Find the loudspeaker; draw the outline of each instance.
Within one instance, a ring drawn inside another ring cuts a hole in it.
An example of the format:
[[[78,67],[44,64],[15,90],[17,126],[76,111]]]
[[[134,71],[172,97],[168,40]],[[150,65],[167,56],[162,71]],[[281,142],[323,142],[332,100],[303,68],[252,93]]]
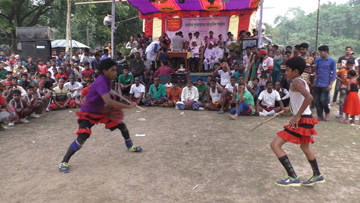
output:
[[[184,4],[185,2],[185,0],[178,0],[179,4]]]
[[[44,26],[42,27],[17,27],[16,29],[17,37],[19,40],[20,41],[41,41],[54,40],[54,36],[53,32],[50,27]]]
[[[188,75],[184,74],[179,74],[179,73],[177,74],[173,74],[172,77],[172,81],[175,81],[173,80],[177,81],[178,85],[178,86],[182,87],[186,85],[186,76]]]
[[[32,57],[34,62],[37,62],[38,58],[43,58],[44,60],[44,62],[49,62],[51,59],[51,42],[49,41],[36,41],[28,42],[30,41],[25,41],[21,43],[22,45],[22,54],[23,60],[26,60],[28,56],[31,56]]]

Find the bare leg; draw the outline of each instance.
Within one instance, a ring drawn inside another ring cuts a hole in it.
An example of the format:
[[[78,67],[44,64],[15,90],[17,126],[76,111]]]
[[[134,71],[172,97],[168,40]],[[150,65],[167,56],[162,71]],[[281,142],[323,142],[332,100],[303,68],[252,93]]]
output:
[[[285,156],[287,154],[282,150],[281,146],[287,142],[285,139],[284,139],[278,136],[277,136],[270,145],[271,148],[275,154],[278,158]]]
[[[212,103],[206,103],[205,105],[205,109],[206,108],[210,110],[217,111],[220,109],[218,108],[213,106]]]

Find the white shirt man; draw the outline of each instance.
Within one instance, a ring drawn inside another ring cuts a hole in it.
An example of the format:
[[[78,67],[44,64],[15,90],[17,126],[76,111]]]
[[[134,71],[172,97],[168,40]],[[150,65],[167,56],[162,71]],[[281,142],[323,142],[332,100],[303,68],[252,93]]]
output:
[[[75,78],[72,84],[72,82],[68,82],[63,85],[70,91],[71,99],[78,99],[80,97],[82,89],[83,89],[83,85],[79,82],[75,81]],[[73,75],[72,77],[74,77]]]
[[[213,44],[214,43],[210,43],[208,48],[205,51],[204,56],[204,60],[203,65],[204,63],[204,69],[205,71],[208,70],[208,69],[209,64],[212,71],[214,64],[216,55],[215,57],[215,49],[212,48]]]
[[[215,62],[219,62],[219,60],[223,58],[223,55],[225,51],[225,47],[221,45],[220,47],[220,45],[216,47],[215,50]]]
[[[81,55],[80,60],[80,64],[84,64],[85,62],[89,62],[90,66],[91,64],[91,60],[90,56],[86,56],[85,53]]]
[[[230,84],[230,80],[231,76],[228,71],[224,72],[223,70],[219,70],[218,73],[219,74],[221,79],[220,82],[221,86],[226,87],[226,85]]]
[[[245,68],[245,72],[247,70],[247,66],[248,66],[250,60],[250,56],[245,55],[243,58],[243,67]]]
[[[258,100],[259,100],[263,101],[261,103],[262,106],[267,108],[271,107],[275,107],[275,101],[279,101],[281,100],[280,95],[277,91],[274,90],[270,93],[269,94],[267,90],[263,90],[260,94],[258,98]]]
[[[190,48],[191,52],[190,50],[191,55],[191,59],[192,58],[198,57],[199,58],[200,47],[198,45],[194,46],[191,45]]]
[[[155,61],[157,56],[157,52],[160,50],[161,46],[161,42],[159,41],[155,41],[151,43],[146,49],[145,53],[147,57],[147,59],[151,61]]]
[[[196,101],[196,103],[199,99],[199,95],[198,90],[197,88],[193,86],[189,87],[185,86],[182,91],[181,98],[181,102],[185,102],[189,100],[192,101]]]
[[[139,99],[139,98],[141,99],[143,98],[140,98],[142,94],[145,94],[145,86],[140,83],[139,84],[138,86],[135,84],[132,85],[129,92],[130,94],[134,94],[134,98]]]

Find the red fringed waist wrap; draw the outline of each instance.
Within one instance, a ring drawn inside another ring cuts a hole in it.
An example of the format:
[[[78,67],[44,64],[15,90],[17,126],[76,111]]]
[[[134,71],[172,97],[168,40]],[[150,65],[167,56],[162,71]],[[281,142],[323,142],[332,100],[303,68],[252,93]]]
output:
[[[296,144],[310,143],[314,143],[313,135],[317,135],[317,133],[314,128],[314,125],[318,123],[318,121],[310,115],[303,115],[298,123],[298,127],[296,128],[290,128],[289,125],[284,126],[284,130],[277,133],[278,135],[287,141]]]
[[[78,121],[79,124],[81,120],[85,120],[89,121],[93,125],[101,123],[105,124],[105,128],[107,129],[115,127],[122,123],[123,115],[123,114],[122,110],[116,109],[109,107],[104,106],[100,108],[98,108],[99,113],[81,112],[77,112],[75,113],[79,116]],[[79,129],[76,134],[85,133],[91,134],[91,129]],[[87,102],[85,100],[84,105],[85,105],[89,106]]]

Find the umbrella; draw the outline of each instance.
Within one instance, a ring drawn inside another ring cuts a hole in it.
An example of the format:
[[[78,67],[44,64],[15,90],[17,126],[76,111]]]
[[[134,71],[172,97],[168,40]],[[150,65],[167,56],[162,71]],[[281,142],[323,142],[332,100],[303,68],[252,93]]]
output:
[[[64,39],[57,39],[59,40],[54,40],[51,42],[52,48],[65,48],[66,46],[66,40]],[[79,42],[75,40],[71,40],[72,42],[72,47],[75,48],[91,48],[87,46],[86,45]]]

